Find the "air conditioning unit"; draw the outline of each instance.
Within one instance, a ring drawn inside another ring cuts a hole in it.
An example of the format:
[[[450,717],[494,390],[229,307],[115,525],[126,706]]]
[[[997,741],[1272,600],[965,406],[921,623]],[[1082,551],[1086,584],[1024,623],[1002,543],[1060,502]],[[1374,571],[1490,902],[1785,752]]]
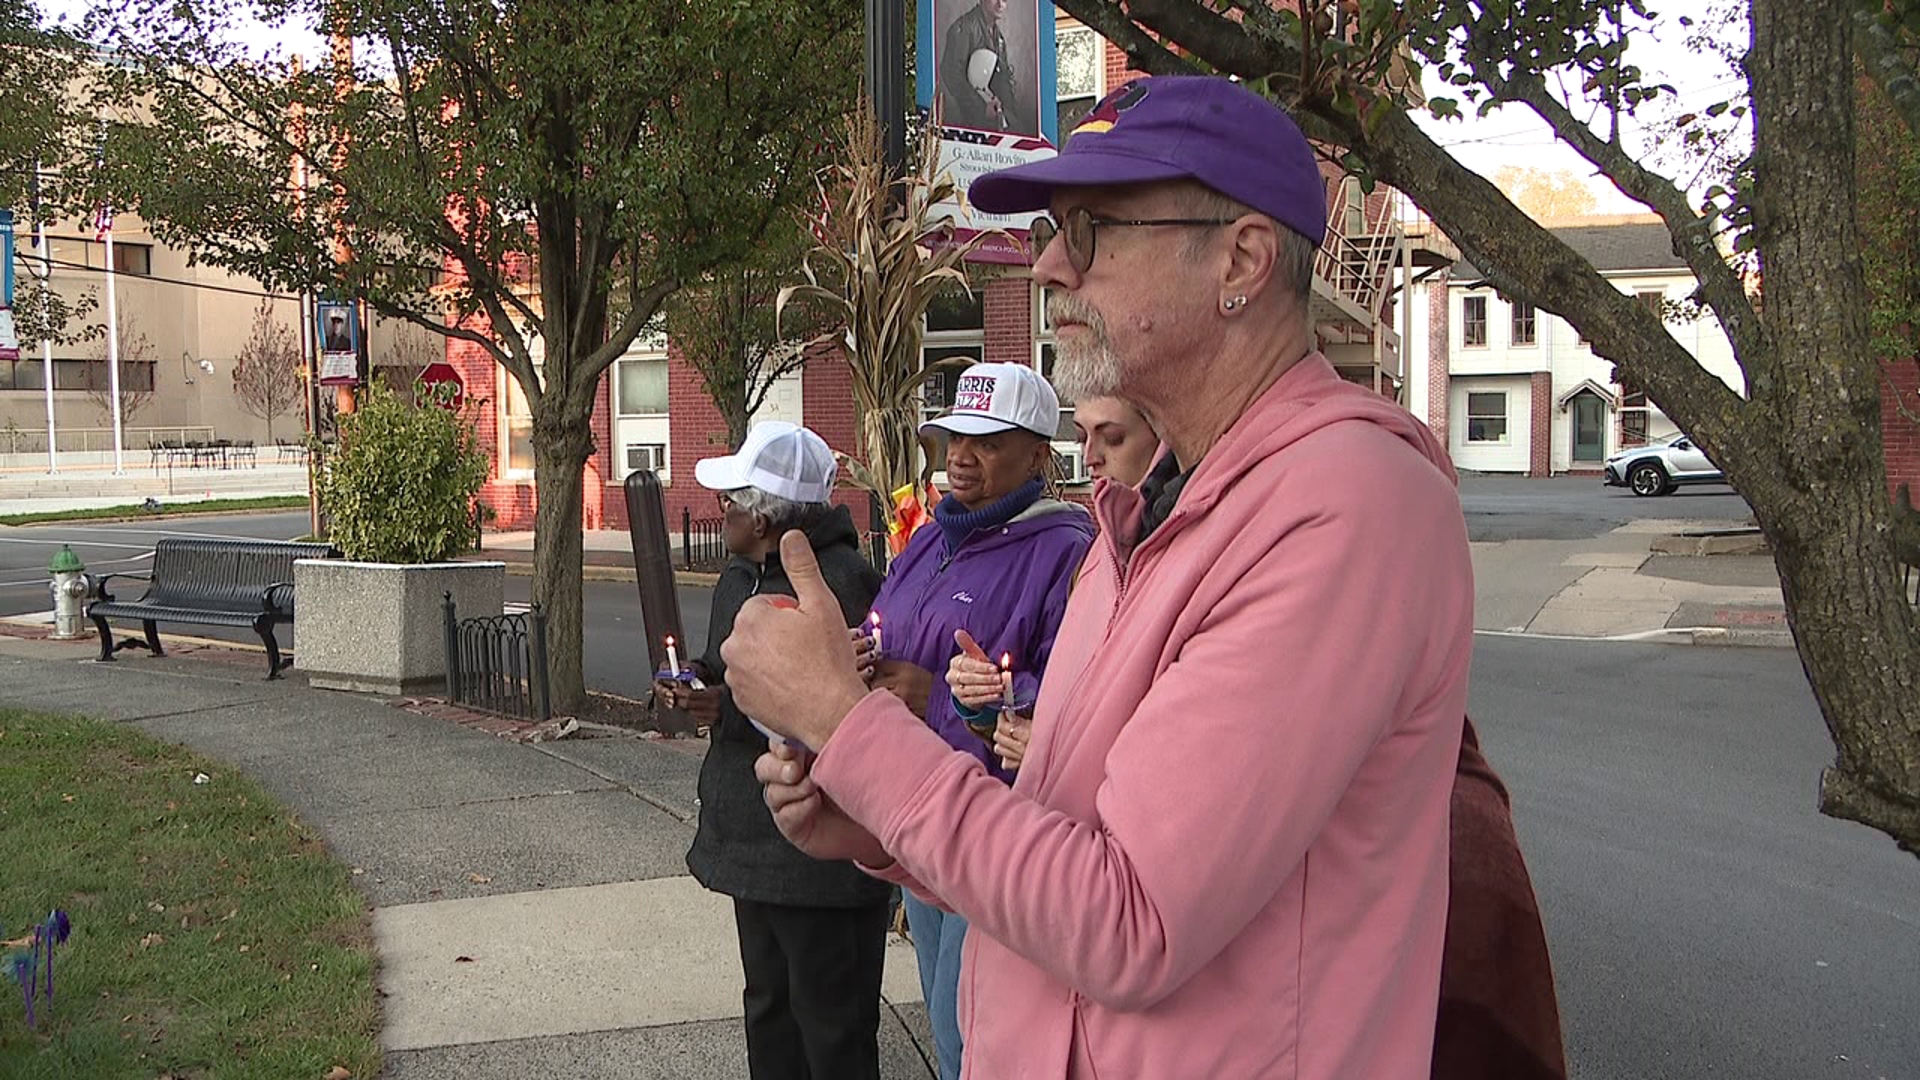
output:
[[[1054,449],[1061,459],[1065,481],[1069,483],[1087,483],[1091,478],[1086,469],[1083,447],[1078,442],[1054,443]]]

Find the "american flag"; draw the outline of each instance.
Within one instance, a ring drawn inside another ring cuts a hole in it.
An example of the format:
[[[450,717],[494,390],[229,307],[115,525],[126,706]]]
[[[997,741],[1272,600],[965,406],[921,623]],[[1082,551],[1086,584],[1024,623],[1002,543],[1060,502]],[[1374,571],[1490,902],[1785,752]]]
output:
[[[95,221],[96,231],[95,241],[104,241],[106,237],[112,230],[114,213],[110,203],[103,203],[97,212]]]

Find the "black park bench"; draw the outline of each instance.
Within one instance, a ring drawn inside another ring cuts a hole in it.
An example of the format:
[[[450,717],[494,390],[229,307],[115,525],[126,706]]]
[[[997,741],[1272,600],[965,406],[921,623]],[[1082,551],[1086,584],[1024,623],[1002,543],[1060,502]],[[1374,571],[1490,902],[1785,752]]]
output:
[[[115,573],[98,579],[98,597],[86,611],[100,632],[101,661],[112,661],[120,648],[145,647],[155,656],[163,655],[156,625],[163,622],[253,628],[266,647],[269,668],[267,678],[277,678],[292,660],[283,660],[274,633],[275,625],[294,621],[294,560],[305,558],[337,558],[340,553],[325,543],[199,538],[163,538],[157,541],[149,573]],[[108,587],[113,578],[145,579],[149,585],[138,601],[116,601]],[[108,619],[140,620],[146,639],[114,642]]]

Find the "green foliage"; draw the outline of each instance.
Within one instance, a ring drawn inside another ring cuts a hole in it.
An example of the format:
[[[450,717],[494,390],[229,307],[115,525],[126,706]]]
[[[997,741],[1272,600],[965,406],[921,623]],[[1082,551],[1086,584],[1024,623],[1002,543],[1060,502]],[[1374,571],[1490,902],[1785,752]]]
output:
[[[1920,178],[1920,136],[1905,127],[1890,104],[1884,90],[1863,79],[1857,111],[1858,222],[1863,242],[1862,252],[1870,301],[1869,315],[1874,351],[1880,360],[1908,359],[1920,352]]]
[[[319,505],[331,523],[329,538],[348,558],[363,561],[408,564],[445,561],[472,548],[478,537],[473,500],[488,474],[488,460],[476,443],[471,426],[457,414],[437,404],[409,405],[390,391],[374,383],[355,412],[339,419],[340,441],[317,478]]]
[[[27,0],[0,0],[0,103],[5,103],[0,126],[0,206],[23,207],[30,203],[31,179],[37,164],[57,165],[70,158],[80,131],[80,113],[64,90],[74,64],[74,42],[60,27],[49,25],[36,6]]]
[[[11,938],[55,906],[70,911],[74,933],[56,954],[55,998],[37,1003],[39,1030],[25,1027],[19,987],[7,976],[0,1011],[0,1074],[12,1080],[184,1077],[272,1080],[321,1077],[337,1065],[362,1078],[378,1074],[380,1020],[365,902],[317,836],[245,775],[122,725],[0,708],[0,850],[7,852],[7,872],[0,876],[0,921]]]
[[[780,287],[797,280],[809,233],[800,222],[774,227],[760,247],[680,290],[665,306],[665,324],[677,349],[700,374],[707,392],[728,424],[729,448],[736,448],[744,436],[748,418],[760,409],[775,381],[804,367],[806,343],[825,329],[814,320],[789,316],[782,326],[775,313]]]

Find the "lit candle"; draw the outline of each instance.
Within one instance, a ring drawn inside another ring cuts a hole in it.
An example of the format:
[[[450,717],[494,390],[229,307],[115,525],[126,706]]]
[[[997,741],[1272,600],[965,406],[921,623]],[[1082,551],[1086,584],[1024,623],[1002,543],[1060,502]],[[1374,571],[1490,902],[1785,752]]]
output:
[[[672,676],[677,679],[681,673],[677,655],[677,651],[674,637],[669,635],[665,640],[670,671]]]
[[[872,651],[876,657],[882,655],[883,651],[881,626],[882,620],[881,614],[874,610],[870,615]]]
[[[1014,693],[1010,653],[1003,653],[1000,664],[1003,689],[1003,705],[1007,708],[1012,708],[1014,704]]]

